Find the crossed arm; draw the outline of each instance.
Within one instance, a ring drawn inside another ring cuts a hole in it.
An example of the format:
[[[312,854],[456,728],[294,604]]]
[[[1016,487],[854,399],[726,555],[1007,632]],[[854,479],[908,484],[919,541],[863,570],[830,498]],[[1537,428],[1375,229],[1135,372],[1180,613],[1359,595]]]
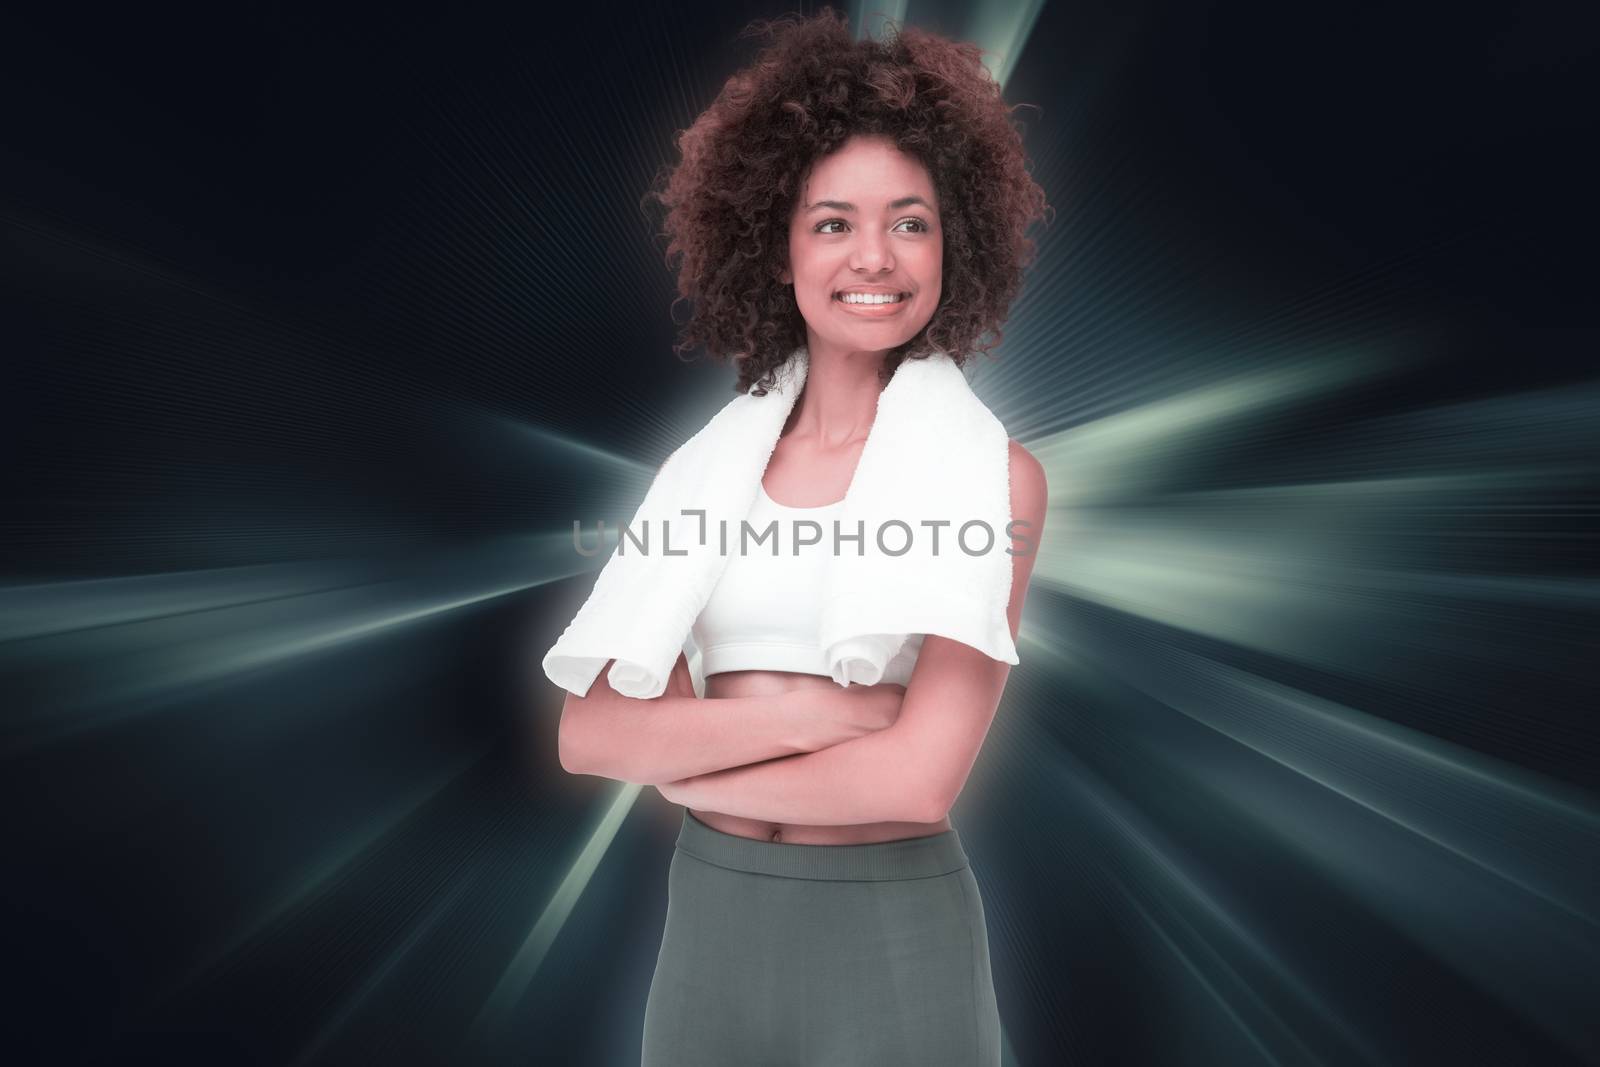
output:
[[[754,819],[812,825],[838,825],[896,821],[931,823],[944,819],[965,784],[994,717],[1011,667],[959,642],[931,634],[925,638],[897,720],[887,728],[817,750],[719,770],[657,785],[664,798],[684,806]],[[1008,619],[1013,639],[1017,636],[1024,599],[1043,529],[1048,490],[1043,467],[1015,440],[1010,449],[1011,512],[1034,545],[1025,555],[1014,556]]]

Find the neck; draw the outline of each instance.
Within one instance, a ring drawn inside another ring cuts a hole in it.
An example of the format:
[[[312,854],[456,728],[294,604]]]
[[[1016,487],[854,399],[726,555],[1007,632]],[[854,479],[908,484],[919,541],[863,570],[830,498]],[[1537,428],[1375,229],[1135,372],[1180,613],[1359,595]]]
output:
[[[805,384],[783,432],[797,431],[828,447],[843,446],[866,436],[874,422],[878,397],[882,390],[878,375],[885,353],[881,351],[848,350],[823,343],[808,344],[808,365]]]

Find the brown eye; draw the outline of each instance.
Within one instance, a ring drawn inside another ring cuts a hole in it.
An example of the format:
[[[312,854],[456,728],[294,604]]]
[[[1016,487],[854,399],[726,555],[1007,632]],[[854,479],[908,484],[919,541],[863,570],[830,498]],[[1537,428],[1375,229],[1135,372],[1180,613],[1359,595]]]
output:
[[[835,231],[824,231],[823,227],[831,225],[835,223],[844,224],[844,219],[829,219],[817,224],[814,228],[814,232],[831,234]],[[909,222],[915,223],[918,228],[912,232],[925,233],[930,232],[930,227],[922,220],[918,218],[909,218],[901,221],[902,223]]]

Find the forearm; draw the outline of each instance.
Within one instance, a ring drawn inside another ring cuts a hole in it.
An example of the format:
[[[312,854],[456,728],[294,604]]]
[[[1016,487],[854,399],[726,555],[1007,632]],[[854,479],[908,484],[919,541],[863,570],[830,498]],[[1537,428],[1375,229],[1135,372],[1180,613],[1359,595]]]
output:
[[[570,697],[562,718],[560,746],[563,766],[571,773],[591,774],[633,783],[658,784],[781,757],[812,752],[839,739],[839,706],[830,702],[831,694],[817,690],[757,696],[708,698],[668,695],[648,700],[632,699],[608,690],[586,698]]]
[[[765,821],[811,825],[848,825],[893,821],[932,823],[940,818],[930,782],[918,770],[924,763],[915,757],[913,736],[896,725],[816,751],[698,775],[660,788],[665,797],[684,806]]]

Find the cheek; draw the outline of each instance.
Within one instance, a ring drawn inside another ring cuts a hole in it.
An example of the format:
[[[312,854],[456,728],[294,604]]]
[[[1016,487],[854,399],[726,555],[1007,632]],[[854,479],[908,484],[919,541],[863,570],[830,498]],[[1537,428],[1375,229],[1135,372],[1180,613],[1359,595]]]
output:
[[[916,271],[925,289],[938,284],[943,272],[943,251],[942,244],[935,244],[924,250],[924,254],[918,257]]]

